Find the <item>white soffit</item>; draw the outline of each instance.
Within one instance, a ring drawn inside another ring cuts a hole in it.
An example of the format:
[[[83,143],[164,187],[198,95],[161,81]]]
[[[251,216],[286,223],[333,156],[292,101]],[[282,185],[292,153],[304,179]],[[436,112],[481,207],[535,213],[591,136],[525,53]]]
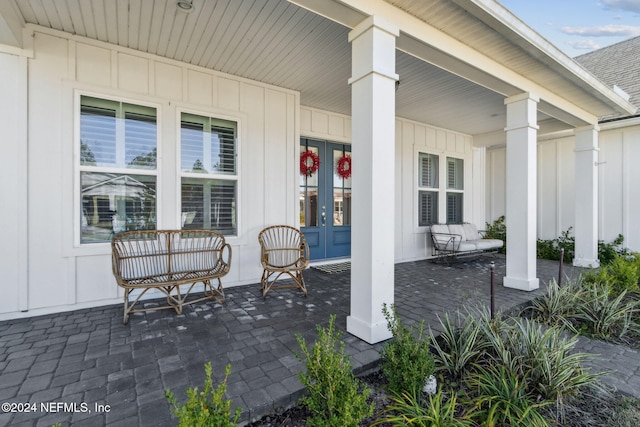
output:
[[[538,119],[542,121],[553,117],[574,126],[582,123],[570,109],[577,104],[587,111],[612,110],[612,103],[606,96],[601,100],[543,62],[549,55],[514,33],[507,25],[483,10],[484,3],[467,0],[339,0],[193,0],[194,9],[190,14],[178,11],[174,0],[0,0],[0,33],[7,31],[14,35],[27,23],[168,58],[174,60],[298,91],[303,105],[344,114],[351,113],[351,91],[347,82],[351,74],[351,46],[347,39],[349,30],[367,16],[365,11],[372,5],[383,5],[414,20],[417,25],[430,28],[434,36],[448,38],[476,58],[483,58],[522,81],[536,80],[540,86],[562,94],[573,102],[547,103],[542,93]],[[492,69],[484,69],[482,61],[463,61],[445,46],[435,47],[404,32],[399,37],[396,72],[401,76],[396,103],[398,116],[472,135],[501,131],[505,125],[504,97],[522,90],[509,79],[498,78]],[[496,20],[497,31],[484,21]],[[20,40],[2,42],[20,47]],[[514,44],[513,40],[523,43],[529,50]],[[466,4],[473,14],[455,3]]]

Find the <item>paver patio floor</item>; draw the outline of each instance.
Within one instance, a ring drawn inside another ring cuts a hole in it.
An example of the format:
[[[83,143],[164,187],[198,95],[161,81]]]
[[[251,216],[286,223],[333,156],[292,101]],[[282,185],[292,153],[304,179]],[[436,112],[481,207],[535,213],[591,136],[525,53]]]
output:
[[[0,425],[51,425],[57,422],[87,425],[176,425],[164,395],[165,389],[170,388],[182,402],[185,398],[187,387],[202,386],[204,378],[204,363],[212,361],[215,382],[221,378],[226,364],[231,364],[232,372],[228,381],[228,396],[243,409],[242,420],[256,419],[280,407],[293,405],[304,391],[297,377],[302,365],[293,354],[299,349],[295,336],[299,333],[312,343],[316,337],[316,324],[326,324],[331,314],[337,314],[337,326],[344,331],[350,303],[349,272],[329,274],[309,269],[304,274],[310,290],[306,299],[296,290],[274,290],[263,301],[257,284],[226,289],[226,304],[206,303],[185,307],[183,315],[167,310],[132,315],[128,325],[122,325],[122,304],[44,316],[0,322],[0,402],[36,404],[36,412],[0,413]],[[424,320],[437,332],[439,324],[436,316],[454,312],[470,305],[489,304],[490,261],[496,262],[496,282],[500,284],[505,273],[504,256],[487,255],[450,266],[421,261],[397,264],[395,271],[395,303],[400,317],[409,322]],[[539,291],[525,292],[496,286],[496,308],[506,311],[544,293],[547,281],[558,274],[558,262],[538,260],[538,275],[542,283]],[[345,332],[343,338],[357,375],[378,366],[382,343],[371,345]],[[580,270],[565,265],[565,275],[576,276]],[[40,403],[52,403],[45,412]],[[640,377],[640,371],[633,371],[630,376]]]

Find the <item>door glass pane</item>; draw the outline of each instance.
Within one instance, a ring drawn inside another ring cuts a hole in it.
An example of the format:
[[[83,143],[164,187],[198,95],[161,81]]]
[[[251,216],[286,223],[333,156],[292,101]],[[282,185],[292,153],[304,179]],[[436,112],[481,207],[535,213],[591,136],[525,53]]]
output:
[[[344,156],[351,158],[351,151],[344,149],[346,150],[333,150],[333,184],[334,188],[351,188],[351,175],[346,179],[341,176],[338,172],[338,167],[340,159]],[[343,162],[343,168],[345,168],[345,172],[351,168],[351,162]]]
[[[333,213],[334,211],[333,220],[333,226],[339,226],[343,225],[343,194],[342,189],[334,189],[333,206]]]
[[[345,148],[341,149],[334,149],[332,157],[333,165],[332,169],[333,173],[333,226],[346,226],[351,224],[350,219],[350,214],[351,176],[345,178],[341,176],[338,169],[340,161],[344,156],[350,158],[351,152]],[[350,169],[352,163],[343,161],[342,167],[345,172]]]
[[[343,225],[347,226],[351,226],[351,189],[343,189]]]
[[[302,171],[300,172],[301,180],[301,185],[312,186],[318,186],[318,182],[319,168],[318,171],[306,174]],[[311,147],[305,148],[303,145],[301,148],[301,156],[306,150],[310,151],[319,157],[318,148],[316,147]],[[309,158],[307,161],[307,166],[311,166],[313,160]],[[322,167],[322,160],[320,163],[320,167]]]
[[[301,168],[299,181],[300,191],[300,224],[304,227],[311,227],[319,225],[319,210],[318,196],[319,174],[319,169],[315,172],[311,172],[306,175]],[[305,147],[303,144],[300,149],[301,155],[308,150],[319,156],[319,149],[316,147]],[[311,167],[311,159],[306,163]]]
[[[307,191],[307,198],[306,221],[306,226],[310,227],[319,225],[318,216],[318,192],[317,188],[308,188]]]
[[[300,190],[299,198],[299,202],[300,206],[299,205],[300,217],[300,223],[302,227],[306,226],[306,203],[305,190],[303,186]]]

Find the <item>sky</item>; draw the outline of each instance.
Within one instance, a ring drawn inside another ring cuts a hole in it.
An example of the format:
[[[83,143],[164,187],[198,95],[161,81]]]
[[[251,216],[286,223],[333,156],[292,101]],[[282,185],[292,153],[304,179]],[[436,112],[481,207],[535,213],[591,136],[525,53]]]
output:
[[[497,0],[504,6],[532,28],[572,58],[640,35],[640,0]]]

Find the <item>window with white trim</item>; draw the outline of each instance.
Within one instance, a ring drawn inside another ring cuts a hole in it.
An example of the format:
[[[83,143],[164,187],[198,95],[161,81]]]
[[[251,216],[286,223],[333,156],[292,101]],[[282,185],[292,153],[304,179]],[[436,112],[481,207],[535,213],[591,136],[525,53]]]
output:
[[[447,210],[447,223],[463,223],[463,201],[464,191],[463,179],[464,181],[463,159],[448,157],[446,158],[447,186],[446,198]]]
[[[79,162],[81,211],[80,234],[80,244],[109,242],[114,234],[125,230],[148,229],[156,229],[157,133],[157,110],[153,107],[145,106],[81,95],[80,100],[80,133]]]
[[[418,226],[427,226],[438,222],[439,175],[439,155],[424,153],[419,153],[418,160]]]
[[[442,222],[451,223],[463,223],[464,177],[464,160],[460,158],[448,157],[430,153],[418,152],[418,225],[422,227]]]
[[[237,160],[237,137],[238,127],[235,121],[225,120],[182,112],[181,114],[180,135],[181,168],[181,220],[183,229],[209,229],[218,231],[226,235],[237,235],[237,189],[238,185]]]

